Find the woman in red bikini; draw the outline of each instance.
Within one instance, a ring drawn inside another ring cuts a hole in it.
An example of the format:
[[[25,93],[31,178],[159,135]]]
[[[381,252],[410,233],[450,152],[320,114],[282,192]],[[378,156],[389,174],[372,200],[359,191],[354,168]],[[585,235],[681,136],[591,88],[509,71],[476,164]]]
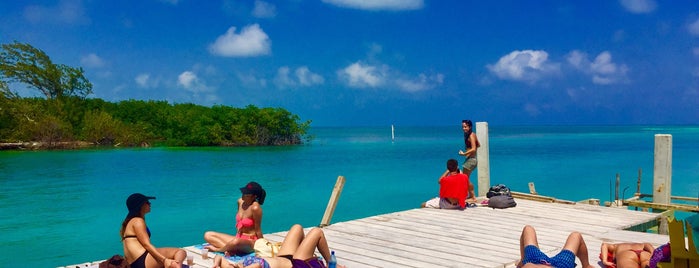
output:
[[[235,236],[223,233],[211,231],[205,232],[204,237],[205,241],[210,244],[204,247],[211,251],[226,252],[231,255],[247,254],[254,251],[254,244],[256,240],[263,237],[261,229],[262,211],[261,205],[263,204],[266,196],[266,192],[257,182],[249,182],[245,187],[239,188],[243,196],[237,200],[238,210],[236,214],[236,227],[237,231]]]
[[[606,267],[627,268],[648,267],[651,256],[655,248],[649,243],[620,243],[612,244],[602,242],[600,257],[603,263]]]

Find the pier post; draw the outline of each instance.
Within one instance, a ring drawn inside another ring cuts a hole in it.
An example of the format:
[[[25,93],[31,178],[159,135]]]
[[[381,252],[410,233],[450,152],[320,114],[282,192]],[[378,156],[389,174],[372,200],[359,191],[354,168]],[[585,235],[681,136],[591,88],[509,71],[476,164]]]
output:
[[[476,135],[481,146],[477,150],[477,175],[478,173],[477,183],[478,187],[477,196],[486,196],[487,193],[490,187],[490,176],[489,153],[489,131],[487,122],[476,122]]]
[[[345,181],[345,176],[338,176],[336,183],[334,187],[323,217],[318,227],[324,227],[329,225],[341,193],[344,187]]]
[[[666,134],[655,134],[654,160],[653,183],[653,198],[652,202],[655,203],[670,204],[671,202],[672,163],[672,135]]]

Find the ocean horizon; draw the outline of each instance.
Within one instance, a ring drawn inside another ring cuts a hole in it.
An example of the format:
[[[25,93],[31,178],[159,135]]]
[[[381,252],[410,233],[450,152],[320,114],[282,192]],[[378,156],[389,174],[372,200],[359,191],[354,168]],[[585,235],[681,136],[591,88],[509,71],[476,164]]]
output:
[[[296,222],[309,227],[319,225],[337,177],[345,176],[346,183],[331,222],[345,221],[415,208],[438,193],[437,177],[444,171],[446,159],[464,160],[456,153],[465,146],[460,125],[432,127],[395,126],[395,141],[389,125],[378,127],[314,127],[309,131],[313,139],[305,145],[274,147],[178,147],[103,149],[68,151],[0,151],[0,226],[2,230],[0,266],[28,266],[53,267],[105,259],[115,254],[123,254],[119,236],[119,227],[126,214],[125,199],[130,193],[139,192],[157,197],[146,220],[153,233],[152,242],[158,247],[183,247],[203,242],[203,233],[208,230],[234,233],[236,201],[240,194],[238,188],[250,181],[258,181],[267,190],[262,227],[264,233],[283,231]],[[639,169],[642,173],[641,193],[652,193],[654,134],[672,134],[672,196],[696,197],[699,193],[699,126],[568,126],[499,126],[489,125],[490,184],[507,184],[513,191],[528,192],[528,182],[535,182],[538,194],[574,201],[592,198],[608,201],[613,198],[613,183],[619,173],[623,198],[631,197],[635,192]],[[470,182],[477,183],[475,172]]]

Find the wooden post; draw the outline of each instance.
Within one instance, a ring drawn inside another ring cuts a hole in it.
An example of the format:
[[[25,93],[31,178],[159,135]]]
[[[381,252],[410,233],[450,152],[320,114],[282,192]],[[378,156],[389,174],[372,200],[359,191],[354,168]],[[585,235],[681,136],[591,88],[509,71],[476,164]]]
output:
[[[619,197],[620,179],[620,174],[618,173],[616,174],[615,191],[615,200],[613,201],[617,202],[619,201]]]
[[[332,192],[327,206],[323,217],[319,226],[320,227],[324,227],[329,225],[341,193],[343,189],[345,181],[344,176],[338,176],[337,180]]]
[[[637,188],[635,195],[636,196],[640,196],[641,194],[641,189],[640,191],[641,186],[641,182],[642,170],[640,167],[638,170]]]
[[[529,182],[528,185],[530,194],[535,195],[539,194],[536,191],[534,182]]]
[[[672,135],[666,134],[656,134],[655,137],[654,160],[653,185],[653,197],[652,202],[654,203],[671,204],[672,160]]]
[[[477,183],[478,187],[477,196],[486,196],[487,193],[490,187],[490,176],[489,153],[489,131],[487,122],[476,122],[476,135],[481,146],[477,150],[477,172],[478,176],[477,179]]]

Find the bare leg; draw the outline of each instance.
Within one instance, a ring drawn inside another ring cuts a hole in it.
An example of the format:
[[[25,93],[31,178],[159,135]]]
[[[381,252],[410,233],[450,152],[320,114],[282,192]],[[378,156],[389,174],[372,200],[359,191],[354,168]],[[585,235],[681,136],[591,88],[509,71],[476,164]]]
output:
[[[594,267],[590,265],[588,253],[588,249],[584,240],[582,236],[579,232],[572,232],[568,237],[564,246],[564,249],[567,249],[573,252],[580,260],[583,268],[591,268]]]
[[[282,244],[278,255],[294,255],[305,236],[302,226],[298,224],[294,224],[290,229],[282,242]]]
[[[532,245],[537,247],[538,249],[538,242],[535,229],[531,226],[529,225],[525,225],[522,231],[520,238],[520,260],[516,263],[517,267],[521,267],[522,263],[521,264],[522,261],[525,257],[524,248],[529,245]]]
[[[209,242],[210,246],[206,246],[206,248],[212,251],[216,251],[220,252],[223,247],[230,241],[236,238],[235,236],[230,235],[223,233],[215,232],[211,231],[207,231],[204,235],[204,239],[208,244]]]
[[[157,260],[149,253],[146,258],[146,267],[162,267],[167,264],[171,266],[164,268],[181,268],[184,260],[186,257],[186,253],[184,250],[177,248],[157,248],[158,252],[170,260],[165,263],[161,263]],[[170,261],[175,259],[175,262]]]
[[[217,251],[228,253],[234,255],[242,253],[246,254],[254,251],[254,241],[246,239],[240,238],[234,238],[226,243],[223,247],[222,247]]]
[[[306,236],[303,240],[294,254],[293,258],[304,260],[311,258],[317,248],[326,262],[330,260],[331,254],[323,230],[319,228],[313,228]]]
[[[473,171],[465,168],[462,168],[462,173],[465,174],[470,177],[470,175],[472,172]]]

